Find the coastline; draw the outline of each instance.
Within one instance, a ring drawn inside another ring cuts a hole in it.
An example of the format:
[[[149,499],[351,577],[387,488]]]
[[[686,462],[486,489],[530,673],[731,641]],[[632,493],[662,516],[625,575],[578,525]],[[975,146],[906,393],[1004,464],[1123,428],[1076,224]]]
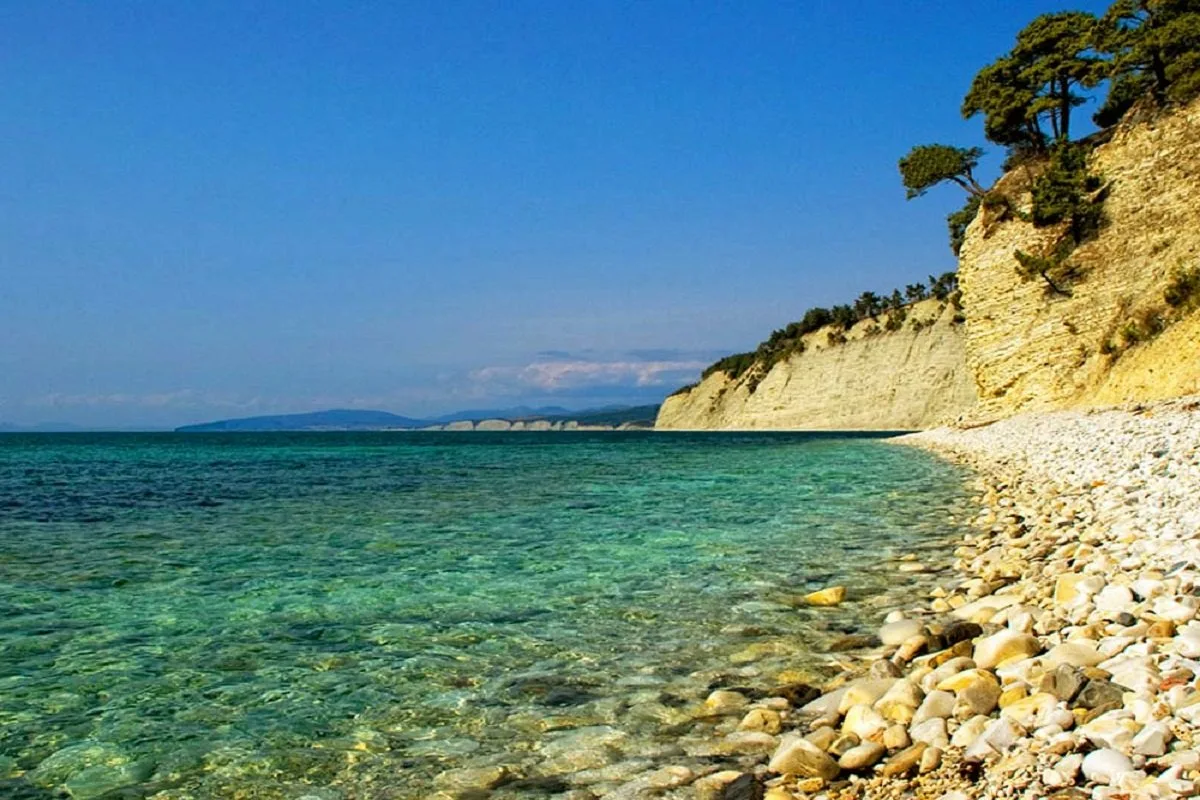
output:
[[[890,440],[897,444],[922,448],[975,470],[982,508],[955,554],[959,580],[935,590],[931,599],[908,611],[893,613],[879,635],[889,645],[866,673],[801,708],[799,731],[783,737],[766,774],[784,774],[764,782],[767,800],[816,797],[847,798],[1161,798],[1194,796],[1200,770],[1200,622],[1196,622],[1200,577],[1200,397],[1104,410],[1048,412],[1024,415],[968,429],[942,428]]]

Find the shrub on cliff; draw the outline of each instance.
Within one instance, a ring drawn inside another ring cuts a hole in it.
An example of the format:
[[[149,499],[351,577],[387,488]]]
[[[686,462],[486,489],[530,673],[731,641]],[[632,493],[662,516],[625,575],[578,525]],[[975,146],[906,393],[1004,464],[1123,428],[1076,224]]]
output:
[[[950,246],[953,253],[958,256],[965,241],[966,231],[977,215],[982,203],[982,197],[971,195],[963,207],[947,216],[947,223],[950,241]]]
[[[1088,151],[1082,144],[1062,143],[1054,149],[1044,171],[1035,179],[1032,188],[1031,220],[1035,226],[1042,227],[1067,222],[1070,235],[1076,245],[1081,243],[1097,231],[1102,221],[1102,179],[1091,173],[1088,164]]]
[[[899,170],[909,199],[921,196],[933,187],[946,182],[954,183],[972,195],[981,196],[986,192],[975,179],[973,173],[983,153],[981,148],[961,148],[940,144],[916,145],[899,162]]]

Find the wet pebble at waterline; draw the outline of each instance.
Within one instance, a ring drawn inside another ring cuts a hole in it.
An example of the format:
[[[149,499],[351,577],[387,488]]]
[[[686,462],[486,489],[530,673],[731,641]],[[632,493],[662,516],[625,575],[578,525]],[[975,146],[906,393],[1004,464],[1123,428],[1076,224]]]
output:
[[[836,645],[875,634],[886,610],[933,584],[966,503],[963,472],[926,454],[865,439],[797,435],[327,434],[323,435],[0,437],[0,765],[0,788],[16,796],[203,798],[387,798],[449,796],[537,797],[576,792],[598,795],[644,780],[648,792],[691,783],[718,759],[755,759],[773,734],[770,714],[735,738],[711,735],[729,713],[705,703],[719,689],[736,705],[797,692],[837,671]],[[804,596],[834,583],[848,588],[841,605],[816,606]]]

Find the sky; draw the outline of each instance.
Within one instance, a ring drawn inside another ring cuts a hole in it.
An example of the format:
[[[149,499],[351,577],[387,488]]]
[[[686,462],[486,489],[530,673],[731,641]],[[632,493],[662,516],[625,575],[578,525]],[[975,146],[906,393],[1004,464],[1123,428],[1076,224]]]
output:
[[[958,108],[975,72],[1010,48],[1017,29],[1058,3],[827,1],[708,3],[667,0],[547,0],[391,2],[46,0],[0,4],[0,423],[68,422],[89,427],[164,427],[219,418],[350,406],[424,416],[466,408],[553,404],[574,408],[658,401],[720,355],[747,350],[811,306],[846,302],[865,290],[886,291],[954,268],[943,217],[963,202],[952,187],[906,203],[895,163],[915,143],[983,144],[980,120],[962,121]],[[982,177],[993,178],[1002,153],[990,146]],[[1105,4],[1076,1],[1066,7],[1099,12]]]

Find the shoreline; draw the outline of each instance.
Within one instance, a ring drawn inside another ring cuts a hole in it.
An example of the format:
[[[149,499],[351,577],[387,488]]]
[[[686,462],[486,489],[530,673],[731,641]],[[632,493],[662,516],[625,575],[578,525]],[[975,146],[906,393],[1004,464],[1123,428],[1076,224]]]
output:
[[[1027,414],[968,429],[936,429],[889,440],[929,451],[976,472],[981,511],[970,524],[974,529],[955,549],[954,580],[912,609],[892,612],[879,635],[888,647],[862,672],[799,709],[799,728],[782,737],[767,769],[758,772],[767,800],[877,798],[1165,798],[1195,796],[1200,770],[1200,623],[1195,621],[1200,601],[1200,397],[1110,409]]]

